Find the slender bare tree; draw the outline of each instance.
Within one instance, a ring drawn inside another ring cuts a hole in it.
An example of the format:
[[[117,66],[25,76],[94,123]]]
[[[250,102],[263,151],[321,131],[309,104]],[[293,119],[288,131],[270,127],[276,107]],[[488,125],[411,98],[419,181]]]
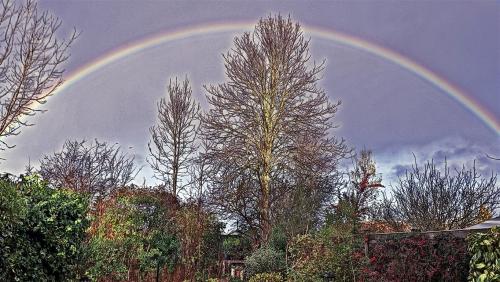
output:
[[[195,142],[197,135],[199,125],[198,120],[200,109],[199,104],[192,99],[192,91],[187,78],[181,83],[175,77],[174,81],[170,80],[167,91],[169,96],[162,98],[158,104],[158,120],[157,125],[150,128],[151,140],[148,144],[150,155],[148,161],[155,173],[156,178],[165,182],[173,194],[177,196],[179,192],[183,190],[187,184],[183,182],[181,178],[186,175],[187,169],[193,158],[193,154],[196,150],[196,146]]]
[[[5,137],[19,134],[21,127],[33,125],[26,118],[42,111],[38,106],[46,102],[47,97],[51,95],[63,81],[62,76],[63,72],[62,65],[68,58],[68,49],[77,36],[76,31],[66,40],[57,39],[56,34],[61,24],[60,20],[47,12],[39,11],[35,2],[30,0],[18,5],[16,1],[2,0],[0,9],[0,150],[14,146],[6,144]]]
[[[207,152],[207,157],[217,165],[231,161],[231,166],[252,173],[258,188],[258,201],[260,241],[267,242],[271,227],[271,216],[270,212],[272,177],[276,171],[289,169],[293,162],[290,161],[297,150],[305,144],[301,140],[323,140],[337,156],[342,155],[347,151],[343,141],[328,136],[328,132],[334,127],[332,120],[341,102],[333,104],[329,101],[325,91],[317,86],[319,75],[324,66],[324,62],[319,65],[311,61],[309,51],[309,41],[305,39],[299,24],[280,16],[270,16],[259,21],[252,33],[245,33],[234,40],[234,47],[224,57],[226,72],[229,81],[218,85],[205,87],[208,93],[207,98],[211,108],[202,118],[203,130],[203,137],[212,144]],[[227,177],[228,181],[232,181],[238,177]]]
[[[475,165],[469,169],[464,166],[452,173],[445,160],[444,169],[439,169],[432,160],[420,167],[415,163],[404,176],[400,177],[399,182],[393,189],[390,197],[386,196],[380,210],[380,217],[397,226],[403,223],[409,224],[412,228],[424,231],[433,230],[443,230],[465,228],[482,220],[485,211],[495,212],[500,206],[500,188],[497,184],[497,178],[496,173],[484,178],[475,170]]]
[[[93,200],[99,200],[106,197],[117,188],[122,188],[133,180],[138,171],[135,167],[134,162],[134,158],[123,153],[116,144],[112,145],[96,140],[92,143],[87,143],[87,141],[73,141],[67,140],[63,146],[62,150],[52,155],[46,155],[40,160],[41,164],[40,173],[42,177],[55,187],[68,188],[72,189],[76,191],[90,194]]]

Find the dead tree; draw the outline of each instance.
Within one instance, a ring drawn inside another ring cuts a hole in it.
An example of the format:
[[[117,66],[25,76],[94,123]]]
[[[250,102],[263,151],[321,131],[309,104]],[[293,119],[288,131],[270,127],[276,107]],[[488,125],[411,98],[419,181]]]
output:
[[[445,162],[443,169],[438,169],[433,161],[429,161],[422,166],[415,164],[406,173],[393,188],[391,196],[385,197],[379,216],[395,225],[408,224],[413,228],[421,231],[436,230],[444,230],[465,228],[480,221],[485,210],[493,212],[500,207],[500,188],[497,184],[497,178],[496,174],[483,178],[476,170],[475,165],[469,169],[464,166],[453,173]]]
[[[261,241],[266,242],[269,236],[271,227],[271,216],[270,212],[272,177],[273,173],[280,169],[289,169],[292,157],[301,145],[300,141],[306,138],[310,140],[325,140],[337,157],[347,151],[343,142],[328,136],[328,132],[334,127],[332,120],[340,103],[331,103],[324,90],[316,86],[325,63],[317,64],[311,61],[309,51],[309,41],[305,39],[299,24],[280,16],[271,16],[259,21],[252,33],[246,33],[234,39],[234,48],[223,56],[225,64],[228,83],[205,87],[208,93],[207,98],[211,108],[202,118],[203,136],[212,145],[207,153],[207,158],[218,164],[231,161],[230,166],[252,173],[257,184],[259,223]],[[227,177],[231,182],[238,177]]]
[[[59,85],[63,82],[62,77],[63,72],[62,65],[68,58],[68,49],[77,36],[75,32],[66,40],[59,40],[56,36],[62,21],[46,12],[38,10],[35,1],[28,0],[23,4],[18,5],[10,0],[2,0],[0,14],[0,149],[10,148],[14,146],[6,144],[5,137],[19,135],[21,127],[32,125],[27,118],[43,111],[38,105],[45,103],[48,96],[52,95]]]
[[[134,158],[123,153],[116,144],[112,145],[96,140],[90,143],[83,141],[66,141],[63,146],[62,150],[52,155],[46,155],[40,160],[41,165],[40,172],[41,176],[53,186],[59,188],[68,188],[80,192],[89,194],[94,202],[105,198],[117,188],[122,188],[133,180],[138,171],[135,167],[134,162]]]
[[[173,195],[177,196],[179,192],[183,190],[187,184],[183,183],[181,178],[185,175],[192,160],[193,154],[196,150],[196,146],[195,142],[198,130],[198,119],[200,108],[198,104],[192,98],[192,91],[187,78],[180,84],[176,77],[174,81],[170,80],[167,90],[168,94],[167,98],[162,98],[158,104],[158,120],[157,125],[150,128],[151,140],[148,144],[150,155],[148,162],[154,171],[156,178],[163,181],[170,190]]]

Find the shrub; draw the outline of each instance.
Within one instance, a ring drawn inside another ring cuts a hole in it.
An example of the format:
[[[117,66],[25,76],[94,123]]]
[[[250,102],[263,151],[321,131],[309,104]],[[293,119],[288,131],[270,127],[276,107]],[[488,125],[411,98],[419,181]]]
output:
[[[257,274],[263,273],[280,272],[284,270],[286,266],[285,259],[285,255],[283,252],[275,250],[274,248],[264,246],[258,249],[257,249],[249,256],[245,260],[245,269],[247,277],[251,277]]]
[[[282,282],[283,280],[282,276],[280,273],[272,272],[270,273],[260,273],[253,276],[249,279],[249,282]]]
[[[185,277],[191,281],[196,278],[205,281],[213,273],[217,271],[217,265],[219,258],[219,254],[222,247],[223,239],[221,235],[224,225],[217,220],[214,216],[195,205],[187,203],[181,207],[176,211],[175,222],[176,233],[180,243],[181,249],[181,263],[184,270]]]
[[[139,276],[147,275],[151,272],[155,272],[155,277],[160,275],[165,266],[168,271],[172,271],[178,261],[180,244],[171,228],[171,201],[166,193],[137,190],[131,190],[123,189],[107,200],[100,202],[93,213],[94,219],[89,234],[90,238],[87,247],[87,277],[93,280],[107,279],[118,280],[133,279],[129,276],[138,272]]]
[[[247,237],[235,235],[230,235],[223,239],[222,249],[225,259],[233,259],[238,260],[243,259],[247,256],[251,254],[251,241]]]
[[[282,228],[277,227],[273,227],[270,235],[268,245],[274,249],[279,251],[286,252],[287,244],[287,239],[288,239],[285,233]]]
[[[348,233],[339,232],[334,228],[328,227],[315,234],[299,235],[290,242],[289,247],[290,259],[291,263],[288,278],[289,281],[323,281],[325,276],[333,276],[338,281],[354,281],[359,268],[359,262],[358,258],[362,258],[362,255],[357,257],[353,255],[358,254],[358,250],[360,243],[356,238]]]
[[[363,270],[363,277],[370,281],[462,281],[466,280],[468,271],[468,258],[465,240],[451,235],[438,235],[433,239],[421,234],[402,238],[394,238],[379,242],[370,245],[370,252],[369,265]]]
[[[500,281],[500,227],[493,227],[488,233],[478,233],[470,235],[467,240],[468,242],[468,251],[472,256],[469,263],[470,270],[468,277],[469,281]]]
[[[36,176],[28,176],[19,181],[14,181],[6,178],[0,179],[0,281],[42,281],[53,280],[58,281],[76,279],[78,264],[81,258],[81,244],[84,239],[89,222],[87,216],[88,201],[82,196],[67,190],[56,190],[50,188]]]

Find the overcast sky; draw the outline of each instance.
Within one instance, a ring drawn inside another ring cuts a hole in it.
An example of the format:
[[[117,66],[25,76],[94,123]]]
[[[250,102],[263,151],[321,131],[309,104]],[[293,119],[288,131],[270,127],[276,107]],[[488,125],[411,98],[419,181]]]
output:
[[[497,124],[500,117],[500,11],[498,1],[228,1],[47,1],[40,1],[40,8],[49,10],[63,21],[61,35],[67,34],[73,27],[82,33],[71,49],[71,58],[66,67],[68,75],[99,57],[132,42],[158,34],[193,26],[257,20],[270,14],[288,15],[305,26],[310,26],[342,32],[390,49],[420,64],[459,88],[493,114]],[[413,152],[420,163],[432,158],[441,163],[445,157],[452,163],[475,163],[485,171],[500,172],[500,162],[487,159],[485,155],[500,157],[500,136],[466,108],[427,81],[391,62],[375,55],[325,39],[311,37],[311,54],[316,61],[326,59],[327,63],[321,83],[333,101],[342,100],[342,107],[335,119],[339,127],[333,134],[345,138],[352,147],[373,149],[382,177],[390,181],[413,161]],[[51,97],[44,107],[48,111],[32,120],[37,124],[8,141],[17,147],[2,153],[4,171],[21,173],[29,158],[35,166],[43,154],[58,151],[65,139],[95,139],[119,143],[124,150],[136,155],[137,163],[145,166],[139,177],[149,178],[151,172],[145,162],[149,128],[155,121],[157,100],[163,97],[168,79],[177,75],[190,77],[196,99],[205,104],[203,85],[226,81],[221,54],[232,48],[232,39],[241,32],[212,33],[166,43],[129,56],[97,70]]]

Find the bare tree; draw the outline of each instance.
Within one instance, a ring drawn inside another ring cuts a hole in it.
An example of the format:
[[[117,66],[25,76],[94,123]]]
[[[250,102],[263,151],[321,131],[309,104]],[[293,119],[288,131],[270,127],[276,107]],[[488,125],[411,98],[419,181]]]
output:
[[[196,150],[195,140],[197,135],[198,127],[197,121],[199,115],[200,107],[192,98],[192,91],[187,78],[180,84],[176,77],[174,81],[170,80],[167,90],[168,94],[167,98],[162,98],[158,104],[158,122],[156,126],[150,128],[151,140],[148,144],[150,155],[148,161],[154,171],[157,178],[165,182],[175,196],[188,185],[183,183],[181,178],[186,175],[187,169],[193,158],[193,154]]]
[[[310,138],[304,137],[291,157],[290,163],[288,165],[290,168],[284,171],[279,170],[273,174],[274,181],[271,196],[271,218],[274,225],[286,234],[289,239],[298,234],[304,234],[315,229],[319,228],[324,221],[325,216],[325,212],[329,211],[337,190],[342,186],[343,182],[342,175],[338,169],[338,156],[331,143],[326,142],[326,139],[314,140]]]
[[[259,21],[253,33],[246,33],[234,40],[235,47],[224,56],[227,77],[230,81],[214,86],[205,87],[208,93],[207,98],[212,108],[202,117],[203,137],[212,144],[207,152],[207,157],[218,165],[222,162],[232,162],[231,167],[251,172],[257,182],[258,194],[259,225],[262,242],[267,241],[271,226],[271,216],[270,212],[272,179],[273,173],[281,169],[285,170],[290,168],[292,155],[303,145],[301,141],[306,137],[310,140],[324,140],[337,156],[345,154],[346,148],[342,142],[326,135],[333,126],[332,119],[340,103],[332,104],[328,99],[323,89],[318,87],[319,74],[323,70],[324,62],[318,65],[310,60],[309,50],[309,41],[304,38],[300,25],[280,16],[269,17]]]
[[[124,154],[116,144],[112,145],[97,140],[89,144],[85,141],[66,141],[63,146],[62,150],[52,155],[46,155],[42,158],[41,163],[40,173],[45,180],[55,187],[62,188],[69,188],[79,192],[87,193],[91,196],[93,200],[100,200],[106,197],[117,188],[123,187],[133,180],[138,171],[135,167],[134,162],[134,158]]]
[[[60,40],[56,38],[56,34],[61,24],[60,20],[46,12],[39,11],[35,1],[29,0],[23,4],[19,5],[9,0],[2,0],[0,14],[0,149],[11,148],[3,139],[8,136],[19,135],[21,127],[33,125],[26,118],[44,110],[37,108],[39,104],[45,103],[48,96],[52,94],[63,81],[62,78],[63,70],[61,66],[68,58],[68,49],[78,35],[74,32],[67,40]]]
[[[456,169],[453,175],[445,160],[443,170],[438,169],[433,161],[429,161],[422,168],[415,163],[410,170],[407,170],[405,175],[399,179],[399,183],[393,188],[392,195],[385,198],[381,211],[381,217],[396,225],[403,223],[409,224],[412,228],[424,231],[431,230],[443,230],[465,228],[480,221],[485,210],[494,211],[500,206],[500,188],[496,183],[498,177],[494,174],[484,179],[475,169],[475,164],[470,170],[463,166],[460,170]]]
[[[190,187],[188,192],[187,190],[187,195],[190,201],[194,201],[197,202],[198,207],[202,207],[205,201],[206,193],[208,182],[209,168],[208,164],[209,164],[208,160],[203,157],[204,156],[201,150],[206,147],[205,142],[201,141],[200,143],[201,151],[198,147],[198,154],[191,159],[189,167],[188,166],[189,181]]]

